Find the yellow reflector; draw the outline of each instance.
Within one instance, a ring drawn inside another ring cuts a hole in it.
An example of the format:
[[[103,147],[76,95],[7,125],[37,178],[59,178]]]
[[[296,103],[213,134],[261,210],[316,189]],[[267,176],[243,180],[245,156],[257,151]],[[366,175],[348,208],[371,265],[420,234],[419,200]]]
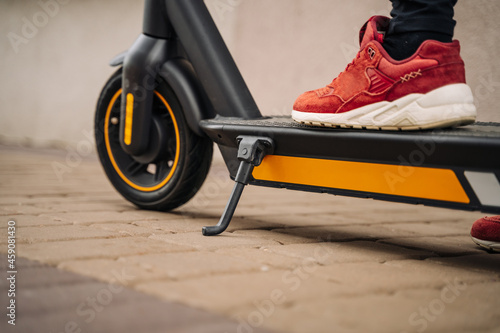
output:
[[[133,114],[133,110],[134,98],[133,94],[129,93],[128,95],[127,93],[126,104],[126,110],[125,125],[124,138],[124,142],[126,145],[130,145],[132,141],[132,132]]]
[[[328,160],[270,155],[265,157],[261,165],[254,169],[253,177],[258,180],[315,186],[356,191],[402,196],[462,203],[470,203],[469,199],[456,175],[452,170],[409,166]]]

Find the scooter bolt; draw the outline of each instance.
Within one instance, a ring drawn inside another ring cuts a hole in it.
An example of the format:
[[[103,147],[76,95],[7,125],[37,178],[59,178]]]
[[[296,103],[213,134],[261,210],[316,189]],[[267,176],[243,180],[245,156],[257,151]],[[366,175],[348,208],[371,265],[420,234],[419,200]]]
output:
[[[111,117],[111,124],[116,125],[119,123],[119,119],[117,117],[113,117],[112,119]]]

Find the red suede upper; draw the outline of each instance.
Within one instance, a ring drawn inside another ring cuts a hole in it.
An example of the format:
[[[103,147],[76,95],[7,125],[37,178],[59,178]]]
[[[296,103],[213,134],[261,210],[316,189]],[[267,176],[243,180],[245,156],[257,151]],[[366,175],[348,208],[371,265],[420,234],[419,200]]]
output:
[[[423,43],[413,56],[402,61],[396,61],[389,56],[382,46],[383,36],[379,31],[386,29],[389,19],[381,16],[375,16],[370,19],[362,29],[360,41],[361,49],[352,63],[348,65],[345,71],[324,88],[306,92],[297,99],[294,105],[294,110],[303,112],[322,113],[340,113],[350,111],[369,104],[385,101],[393,101],[412,93],[424,94],[443,86],[458,83],[465,83],[465,74],[464,63],[460,55],[460,45],[458,41],[446,43],[430,40]]]
[[[474,223],[471,232],[471,236],[478,239],[488,241],[496,242],[500,242],[500,216],[495,216],[493,217],[485,217],[478,220]]]

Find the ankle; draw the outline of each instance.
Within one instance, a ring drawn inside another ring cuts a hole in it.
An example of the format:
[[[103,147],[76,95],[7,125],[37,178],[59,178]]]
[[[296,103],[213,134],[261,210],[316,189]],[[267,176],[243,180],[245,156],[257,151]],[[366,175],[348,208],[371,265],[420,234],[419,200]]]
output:
[[[412,32],[387,35],[384,40],[383,47],[394,60],[403,60],[409,58],[417,51],[421,44],[427,40],[435,40],[446,43],[452,43],[452,36],[446,34],[430,32],[423,32]]]

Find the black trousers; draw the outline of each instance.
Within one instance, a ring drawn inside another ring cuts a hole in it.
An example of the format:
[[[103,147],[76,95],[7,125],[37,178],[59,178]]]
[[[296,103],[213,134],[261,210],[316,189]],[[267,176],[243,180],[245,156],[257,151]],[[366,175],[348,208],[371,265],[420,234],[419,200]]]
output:
[[[453,34],[456,22],[453,18],[454,14],[454,6],[458,0],[391,0],[393,7],[391,14],[392,18],[387,35],[412,33],[416,32],[444,34],[453,37]]]

